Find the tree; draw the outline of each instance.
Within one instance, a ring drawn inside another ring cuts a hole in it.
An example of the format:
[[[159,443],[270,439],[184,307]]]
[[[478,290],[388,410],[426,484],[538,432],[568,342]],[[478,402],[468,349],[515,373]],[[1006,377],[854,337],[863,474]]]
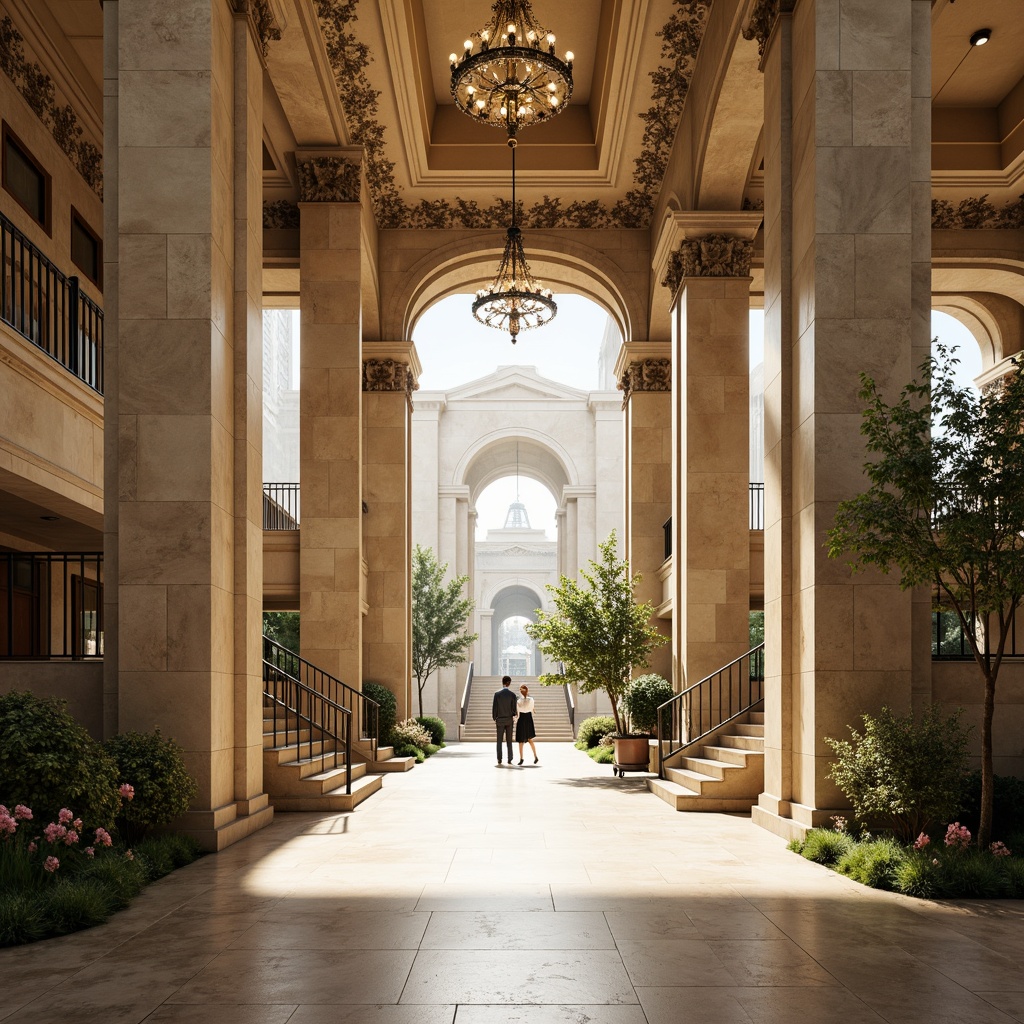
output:
[[[544,674],[539,680],[544,685],[561,684],[568,678],[578,682],[582,694],[603,689],[609,696],[618,734],[628,734],[627,716],[619,706],[635,667],[647,667],[649,654],[656,647],[669,641],[650,624],[654,607],[648,603],[636,604],[633,592],[641,576],[630,576],[628,563],[615,555],[616,536],[613,530],[607,540],[599,546],[601,561],[590,561],[591,572],[581,571],[586,588],[563,575],[557,587],[548,584],[557,611],[553,615],[538,610],[538,621],[527,625],[526,630],[546,656],[563,663],[566,675]]]
[[[462,632],[474,606],[472,599],[463,597],[463,589],[470,577],[459,576],[445,583],[448,564],[439,565],[431,549],[416,545],[413,555],[412,606],[413,632],[413,670],[418,686],[419,715],[423,715],[423,691],[427,680],[434,671],[460,663],[478,635]]]
[[[864,467],[871,485],[864,493],[840,503],[827,544],[831,558],[850,552],[854,570],[874,566],[886,573],[893,567],[899,569],[902,589],[929,585],[942,608],[954,611],[984,683],[984,707],[981,733],[982,791],[978,845],[987,846],[991,838],[993,798],[992,725],[997,680],[1015,616],[1024,593],[1024,380],[1019,363],[1000,381],[980,392],[957,386],[953,374],[957,361],[944,346],[937,346],[936,354],[921,365],[920,380],[906,386],[895,403],[887,404],[874,380],[863,374],[861,396],[868,404],[861,429],[873,459]]]
[[[266,636],[288,650],[296,654],[300,653],[299,639],[300,635],[300,621],[298,612],[263,612],[263,631]]]

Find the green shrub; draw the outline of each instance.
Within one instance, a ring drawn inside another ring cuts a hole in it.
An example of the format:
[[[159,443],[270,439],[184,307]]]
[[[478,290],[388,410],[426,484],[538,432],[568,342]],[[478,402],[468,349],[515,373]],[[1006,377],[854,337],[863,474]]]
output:
[[[426,759],[426,755],[424,751],[418,747],[410,743],[395,744],[394,755],[403,757],[410,756],[415,757],[417,763],[421,763]]]
[[[431,733],[414,719],[410,718],[399,723],[394,727],[393,734],[396,744],[411,744],[425,752],[431,741]]]
[[[600,746],[589,748],[586,752],[596,763],[603,764],[610,764],[614,763],[614,749],[610,747]]]
[[[35,894],[23,891],[0,892],[0,947],[17,945],[37,940],[46,934],[46,929]]]
[[[905,895],[920,898],[932,898],[940,894],[942,888],[937,869],[931,857],[920,854],[908,854],[897,867],[894,876],[894,886],[897,891]]]
[[[12,808],[19,803],[31,807],[40,826],[55,820],[61,807],[69,807],[90,827],[112,828],[119,805],[117,767],[103,748],[66,710],[66,701],[39,698],[29,693],[16,691],[0,696],[0,803]]]
[[[414,720],[428,730],[431,737],[431,742],[439,748],[443,745],[446,732],[445,724],[442,719],[435,716],[419,716]]]
[[[397,718],[397,701],[395,696],[387,687],[371,682],[363,682],[362,693],[368,698],[376,702],[379,706],[376,738],[378,742],[385,745],[392,743],[392,734]]]
[[[834,865],[851,850],[854,844],[853,838],[845,832],[840,832],[830,829],[816,828],[809,831],[799,851],[805,858],[830,867]]]
[[[94,879],[83,877],[65,879],[39,893],[37,899],[41,915],[46,922],[48,935],[62,935],[105,922],[116,909],[116,900],[108,887]]]
[[[180,747],[169,739],[164,739],[157,728],[153,733],[129,732],[113,737],[104,746],[115,762],[122,785],[128,783],[134,790],[134,797],[123,800],[116,827],[129,847],[139,842],[151,826],[167,824],[187,811],[190,802],[197,792],[196,784],[187,771]]]
[[[957,898],[996,899],[1008,894],[1009,886],[1007,876],[1002,864],[988,852],[974,848],[948,853],[941,858],[938,876],[941,881],[941,895]]]
[[[824,739],[837,755],[829,774],[852,804],[858,819],[883,821],[898,836],[909,843],[934,822],[951,820],[960,809],[967,770],[967,731],[959,723],[961,710],[947,719],[940,718],[938,705],[927,708],[916,724],[913,715],[898,716],[885,706],[877,716],[863,714],[864,732],[859,734],[851,725],[851,740]]]
[[[597,746],[602,736],[612,733],[617,729],[613,716],[593,716],[580,723],[577,732],[577,738],[575,744],[578,749],[585,750]]]
[[[652,734],[657,727],[658,707],[672,698],[674,692],[670,683],[657,673],[640,675],[631,681],[622,698],[620,705],[628,717],[631,729],[638,733]]]
[[[803,846],[803,842],[800,838],[795,838],[790,840],[786,847],[788,851],[798,854],[802,854]]]
[[[1013,844],[1008,841],[1011,836],[1016,842],[1018,834],[1024,838],[1024,779],[1011,776],[997,776],[993,777],[993,802],[992,835],[1005,841],[1013,848]],[[968,774],[960,819],[976,836],[978,830],[980,815],[981,777],[980,770]]]
[[[439,751],[442,748],[436,744],[432,743],[428,743],[423,749],[427,757],[431,756]]]
[[[891,839],[876,839],[856,843],[836,863],[836,871],[873,888],[892,890],[895,886],[896,874],[907,853],[898,843]]]
[[[1002,859],[1002,868],[1007,886],[1007,893],[1011,898],[1024,899],[1024,856],[1016,855]]]

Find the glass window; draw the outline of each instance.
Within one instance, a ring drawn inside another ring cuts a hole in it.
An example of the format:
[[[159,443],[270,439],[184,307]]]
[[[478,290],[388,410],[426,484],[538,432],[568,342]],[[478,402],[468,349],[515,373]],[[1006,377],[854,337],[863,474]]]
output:
[[[71,232],[71,257],[76,266],[97,286],[101,286],[101,244],[98,237],[73,207],[72,209]]]
[[[49,232],[49,192],[50,178],[8,127],[5,123],[3,129],[2,173],[3,186],[35,220]]]

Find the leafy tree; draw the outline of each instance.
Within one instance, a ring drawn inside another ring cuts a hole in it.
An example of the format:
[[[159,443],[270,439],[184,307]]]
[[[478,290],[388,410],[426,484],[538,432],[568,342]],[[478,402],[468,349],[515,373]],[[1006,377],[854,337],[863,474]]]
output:
[[[669,640],[650,624],[654,607],[648,603],[636,604],[633,592],[641,576],[630,576],[628,563],[616,556],[615,531],[599,546],[601,562],[590,561],[591,572],[581,571],[586,588],[563,575],[557,587],[548,584],[556,608],[554,615],[538,610],[538,621],[525,627],[545,655],[564,664],[565,674],[545,674],[539,680],[546,685],[561,684],[568,678],[578,682],[581,692],[588,693],[603,689],[609,696],[618,734],[628,735],[628,717],[620,701],[629,685],[633,668],[647,666],[650,651]]]
[[[474,606],[472,599],[463,597],[463,589],[470,577],[459,576],[446,583],[447,563],[439,565],[431,549],[416,545],[413,555],[413,669],[418,688],[419,714],[423,716],[423,692],[427,679],[436,670],[458,664],[463,660],[478,635],[462,632]]]
[[[300,654],[300,624],[298,612],[263,612],[263,631],[266,636],[288,650],[296,654]]]
[[[937,346],[936,353],[922,364],[919,380],[907,385],[893,405],[886,402],[874,380],[863,374],[861,396],[867,402],[862,429],[872,459],[865,468],[871,487],[859,496],[840,503],[827,545],[831,558],[850,552],[854,570],[873,565],[883,572],[898,568],[902,589],[930,585],[943,609],[955,612],[984,685],[984,708],[981,733],[982,791],[978,844],[985,848],[991,839],[993,797],[992,726],[997,679],[1015,616],[1024,595],[1024,378],[1019,363],[1000,381],[980,392],[958,386],[953,375],[957,361],[945,347]]]

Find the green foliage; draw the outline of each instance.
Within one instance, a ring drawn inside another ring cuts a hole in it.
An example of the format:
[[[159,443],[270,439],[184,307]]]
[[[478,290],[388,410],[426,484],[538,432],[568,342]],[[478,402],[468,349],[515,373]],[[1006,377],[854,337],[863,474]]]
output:
[[[942,884],[938,874],[938,869],[930,856],[909,854],[897,866],[894,873],[894,888],[902,894],[919,898],[929,899],[939,895],[942,889]]]
[[[47,923],[47,935],[62,935],[105,922],[116,909],[116,902],[109,888],[94,879],[78,877],[62,880],[38,894],[39,913]]]
[[[171,868],[161,874],[154,871],[148,858],[144,859],[133,852],[135,859],[130,861],[120,853],[109,856],[99,857],[87,865],[72,879],[87,879],[101,886],[106,890],[111,903],[111,908],[115,910],[127,907],[149,881],[168,873]],[[153,841],[147,840],[140,846]]]
[[[395,695],[385,686],[370,682],[364,682],[362,686],[362,694],[379,705],[377,724],[377,734],[375,738],[382,744],[390,744],[397,716],[397,701]]]
[[[962,898],[996,899],[1006,895],[1008,887],[1004,868],[998,859],[984,851],[971,849],[950,854],[941,860],[941,895]]]
[[[581,722],[577,730],[577,738],[574,745],[579,749],[584,750],[590,749],[598,745],[602,737],[615,731],[616,727],[615,719],[610,716],[592,716]]]
[[[870,459],[864,469],[871,486],[863,493],[839,504],[828,542],[830,557],[850,556],[854,570],[875,567],[886,573],[897,568],[902,589],[927,586],[937,593],[945,610],[954,612],[977,664],[985,702],[981,736],[982,788],[978,842],[983,848],[991,840],[993,799],[992,723],[997,678],[1016,611],[1024,598],[1024,538],[1019,527],[1024,520],[1024,375],[1020,362],[995,385],[979,391],[956,384],[956,360],[944,346],[938,346],[937,355],[922,363],[919,380],[907,385],[892,405],[883,396],[883,388],[863,373],[861,398],[868,403],[861,425]]]
[[[443,744],[446,731],[445,723],[439,718],[435,716],[423,716],[422,715],[414,719],[430,733],[432,743],[440,748]]]
[[[967,771],[967,731],[959,723],[961,710],[947,719],[940,718],[938,705],[926,709],[916,724],[913,715],[899,716],[884,706],[878,716],[863,714],[864,732],[859,734],[851,725],[851,740],[824,739],[837,755],[829,775],[851,803],[858,818],[884,822],[901,839],[910,842],[934,822],[951,820],[960,808]]]
[[[421,763],[426,759],[426,755],[425,751],[414,745],[409,743],[395,744],[395,755],[402,757],[412,756],[416,759],[417,763]]]
[[[43,823],[56,819],[61,807],[72,807],[88,827],[112,828],[119,804],[116,764],[103,749],[66,710],[66,702],[39,698],[27,692],[14,691],[0,697],[0,803],[12,808],[19,803],[29,806]]]
[[[882,838],[855,843],[836,863],[835,867],[838,872],[873,888],[892,890],[895,886],[896,873],[906,854],[902,847],[892,839]]]
[[[538,610],[538,621],[524,627],[544,655],[564,664],[565,676],[548,674],[540,678],[545,685],[576,681],[582,694],[604,689],[610,699],[617,730],[622,734],[628,733],[628,723],[620,712],[619,703],[629,685],[633,669],[647,666],[650,651],[669,640],[650,624],[654,609],[649,603],[637,604],[633,592],[641,576],[630,576],[628,562],[617,557],[615,531],[600,546],[601,562],[590,561],[591,572],[581,571],[585,587],[563,575],[558,586],[547,585],[556,609],[554,615]]]
[[[1024,779],[1011,776],[993,776],[992,837],[1006,841],[1019,834],[1024,838]],[[968,776],[960,819],[976,836],[980,820],[981,796],[981,772],[975,771]]]
[[[763,643],[765,639],[764,620],[764,610],[758,610],[749,612],[749,650]]]
[[[629,721],[632,730],[642,733],[652,734],[658,725],[657,718],[659,706],[671,699],[674,692],[671,684],[660,675],[652,673],[639,676],[632,680],[622,697],[622,707]]]
[[[845,832],[838,832],[831,829],[817,828],[809,831],[798,852],[805,858],[827,866],[832,866],[849,853],[854,845],[854,838]]]
[[[474,606],[473,600],[464,596],[464,590],[469,580],[469,576],[457,576],[446,583],[447,563],[440,565],[431,549],[416,545],[413,554],[412,607],[413,649],[412,656],[413,672],[417,681],[419,714],[423,716],[423,691],[427,680],[434,671],[461,663],[478,636],[464,631]]]
[[[263,632],[265,636],[279,644],[296,655],[300,654],[300,617],[298,612],[263,612]]]
[[[1012,898],[1024,899],[1024,856],[1017,855],[1004,859],[1002,866],[1005,873],[1007,885],[1007,895]]]
[[[167,824],[186,812],[190,802],[197,792],[197,785],[186,769],[181,748],[170,739],[164,739],[158,728],[151,733],[128,732],[115,736],[105,743],[106,750],[116,763],[120,781],[134,787],[134,797],[123,801],[117,819],[117,827],[126,843],[132,845],[141,840],[151,826]]]
[[[613,747],[599,745],[589,749],[585,752],[597,763],[602,764],[610,764],[614,763],[614,751]]]
[[[0,947],[12,946],[35,941],[46,934],[46,925],[41,915],[36,894],[21,890],[0,891]]]
[[[411,718],[398,723],[395,727],[393,733],[396,745],[412,745],[425,752],[427,747],[431,744],[431,735],[429,731],[418,723],[416,719]]]

